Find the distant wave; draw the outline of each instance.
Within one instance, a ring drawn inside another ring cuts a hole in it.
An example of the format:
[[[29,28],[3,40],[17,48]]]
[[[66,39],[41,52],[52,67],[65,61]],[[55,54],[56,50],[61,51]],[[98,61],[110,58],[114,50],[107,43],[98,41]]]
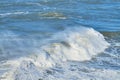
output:
[[[65,62],[69,60],[74,61],[83,61],[90,60],[93,56],[97,55],[105,50],[109,45],[110,44],[106,42],[103,35],[91,28],[80,27],[78,28],[69,28],[61,32],[55,34],[51,39],[47,40],[45,44],[38,50],[34,53],[25,57],[18,58],[18,59],[9,60],[5,63],[0,65],[9,65],[9,68],[11,68],[11,70],[6,72],[1,76],[3,77],[10,80],[29,80],[38,80],[41,75],[44,75],[40,72],[45,69],[56,65],[56,63],[60,63]]]
[[[64,14],[57,12],[49,12],[47,13],[42,13],[41,16],[48,19],[56,19],[54,18],[59,19],[67,19],[67,18]]]
[[[28,14],[30,12],[25,11],[27,12],[19,12],[7,13],[0,13],[0,16],[5,17],[5,16],[14,15],[19,15],[24,14]]]

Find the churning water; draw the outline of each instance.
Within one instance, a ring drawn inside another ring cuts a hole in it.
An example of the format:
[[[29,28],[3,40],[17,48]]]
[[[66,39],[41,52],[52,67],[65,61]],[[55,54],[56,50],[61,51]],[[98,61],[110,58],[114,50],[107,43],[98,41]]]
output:
[[[120,80],[120,14],[119,16],[120,10],[120,0],[0,0],[0,80]]]

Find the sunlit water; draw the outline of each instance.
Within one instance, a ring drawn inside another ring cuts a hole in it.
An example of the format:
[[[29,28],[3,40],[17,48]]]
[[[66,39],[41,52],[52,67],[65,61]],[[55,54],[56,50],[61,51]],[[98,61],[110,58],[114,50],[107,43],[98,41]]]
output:
[[[0,80],[119,80],[120,78],[120,14],[120,0],[0,0]]]

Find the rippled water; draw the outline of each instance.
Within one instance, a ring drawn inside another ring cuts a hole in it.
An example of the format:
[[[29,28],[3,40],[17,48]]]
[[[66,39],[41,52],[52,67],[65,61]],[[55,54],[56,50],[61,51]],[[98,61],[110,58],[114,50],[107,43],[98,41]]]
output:
[[[120,20],[120,0],[0,0],[0,80],[119,80],[120,78]]]

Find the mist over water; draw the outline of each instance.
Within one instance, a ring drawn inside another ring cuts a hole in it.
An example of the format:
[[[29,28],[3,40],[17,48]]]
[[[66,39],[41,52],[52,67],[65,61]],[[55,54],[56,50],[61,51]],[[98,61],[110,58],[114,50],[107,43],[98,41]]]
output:
[[[120,20],[120,0],[0,0],[0,80],[119,80],[120,78]]]

